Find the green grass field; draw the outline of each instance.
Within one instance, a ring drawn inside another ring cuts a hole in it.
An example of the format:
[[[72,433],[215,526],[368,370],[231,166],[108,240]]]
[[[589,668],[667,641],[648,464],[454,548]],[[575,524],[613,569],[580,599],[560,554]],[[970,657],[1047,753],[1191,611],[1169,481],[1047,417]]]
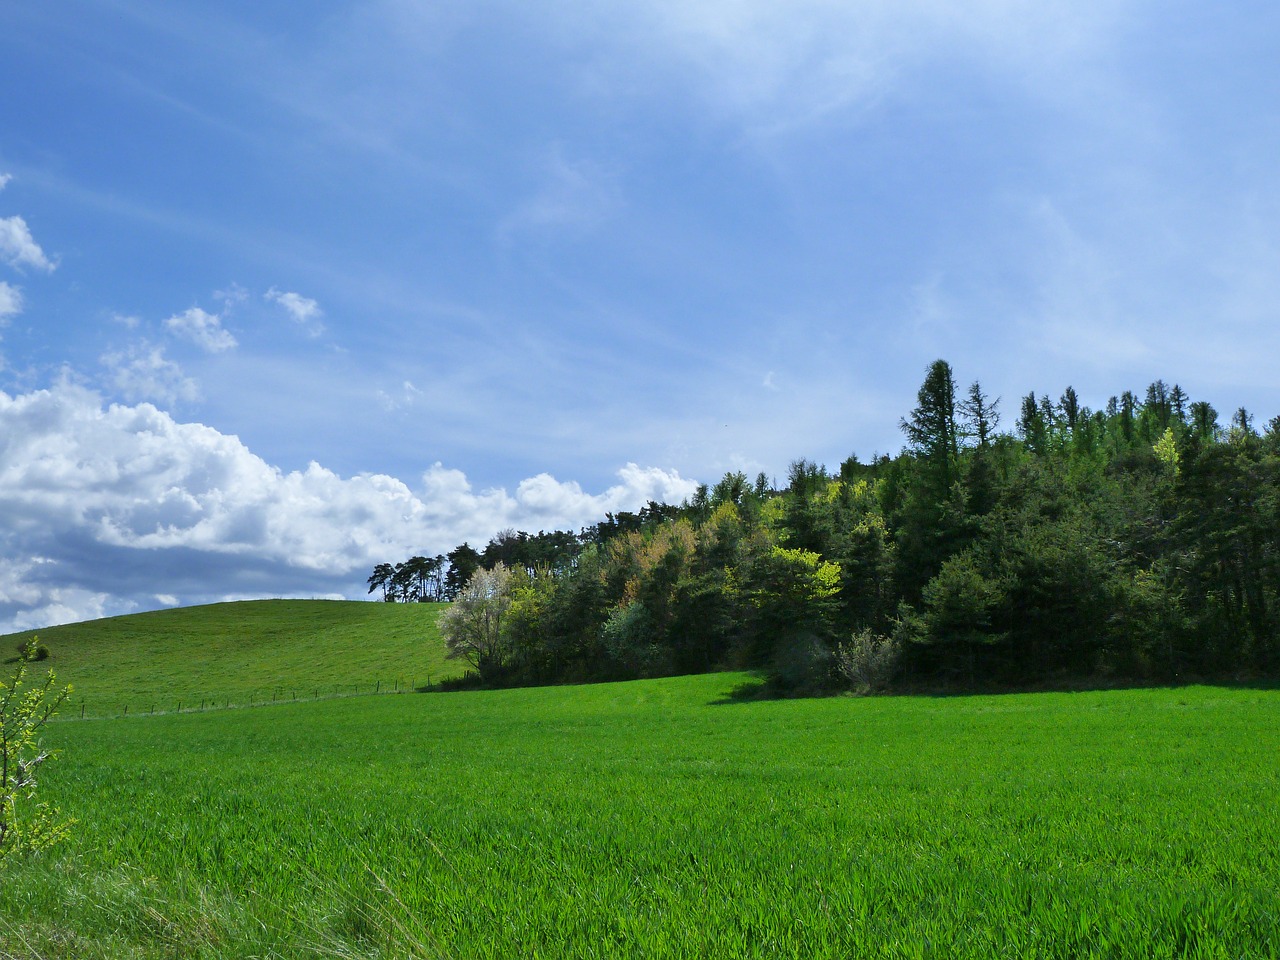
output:
[[[45,797],[79,820],[71,840],[37,860],[11,865],[0,881],[0,955],[55,957],[1275,957],[1280,948],[1280,703],[1277,691],[1204,687],[1064,694],[769,701],[727,697],[747,677],[725,674],[595,686],[327,700],[208,713],[59,722],[46,738],[62,752],[42,782]]]
[[[35,634],[51,649],[51,659],[37,668],[54,667],[60,681],[76,688],[67,713],[104,716],[138,713],[199,709],[202,702],[211,708],[284,699],[404,690],[463,673],[461,661],[447,661],[435,626],[439,605],[330,601],[267,600],[227,603],[130,615],[0,637],[0,659],[15,655],[19,644]]]

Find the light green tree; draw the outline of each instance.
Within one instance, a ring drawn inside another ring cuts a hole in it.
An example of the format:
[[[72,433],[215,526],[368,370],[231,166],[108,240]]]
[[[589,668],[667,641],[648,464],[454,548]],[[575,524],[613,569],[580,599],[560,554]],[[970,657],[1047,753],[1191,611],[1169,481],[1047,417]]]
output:
[[[70,695],[71,686],[58,687],[54,672],[50,670],[42,683],[27,683],[29,666],[39,658],[42,648],[34,638],[20,648],[20,656],[12,674],[0,679],[0,862],[17,853],[36,850],[53,844],[68,832],[72,822],[60,820],[57,812],[36,799],[37,771],[51,755],[39,739],[39,732]]]
[[[513,602],[514,575],[500,561],[491,569],[479,568],[474,572],[439,620],[439,628],[447,649],[447,658],[467,660],[484,681],[491,680],[505,668],[511,653],[508,633],[503,626]]]

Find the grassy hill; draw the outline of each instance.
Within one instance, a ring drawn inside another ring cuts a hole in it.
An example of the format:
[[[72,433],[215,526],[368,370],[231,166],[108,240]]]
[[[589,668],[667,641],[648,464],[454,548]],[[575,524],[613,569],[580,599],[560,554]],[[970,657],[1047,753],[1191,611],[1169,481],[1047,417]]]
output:
[[[86,716],[141,712],[196,708],[203,702],[220,706],[359,692],[401,690],[462,673],[463,664],[446,660],[436,625],[438,605],[310,600],[265,600],[225,603],[136,614],[30,631],[0,638],[0,657],[15,655],[18,645],[36,633],[52,654],[40,667],[53,667],[60,681],[74,684],[73,704],[63,712],[79,714],[82,703]]]

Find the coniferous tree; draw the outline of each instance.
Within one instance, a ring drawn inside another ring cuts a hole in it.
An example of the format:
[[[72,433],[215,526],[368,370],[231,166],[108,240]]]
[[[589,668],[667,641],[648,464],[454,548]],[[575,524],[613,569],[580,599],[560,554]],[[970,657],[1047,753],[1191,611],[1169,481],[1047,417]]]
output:
[[[1197,401],[1190,404],[1191,427],[1194,435],[1204,442],[1210,442],[1216,439],[1219,431],[1218,413],[1207,401]]]
[[[924,381],[917,394],[917,406],[908,418],[901,421],[901,427],[906,435],[909,447],[922,462],[934,491],[945,495],[957,477],[959,451],[956,415],[956,394],[953,374],[950,365],[945,360],[936,360],[929,368]]]

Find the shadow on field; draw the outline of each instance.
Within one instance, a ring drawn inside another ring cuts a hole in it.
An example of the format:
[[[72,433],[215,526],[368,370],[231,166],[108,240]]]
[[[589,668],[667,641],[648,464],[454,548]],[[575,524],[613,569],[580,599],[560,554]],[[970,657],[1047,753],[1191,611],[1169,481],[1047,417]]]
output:
[[[738,704],[791,698],[769,683],[763,675],[756,675],[737,685],[717,699],[710,701],[710,705],[716,706]]]
[[[1208,676],[1191,676],[1168,680],[1148,680],[1089,677],[1062,677],[1024,684],[975,684],[934,682],[930,683],[913,682],[901,683],[882,691],[860,696],[930,698],[952,698],[1043,693],[1084,693],[1152,689],[1174,690],[1198,686],[1211,686],[1239,690],[1280,691],[1280,679],[1265,676],[1249,677],[1235,675],[1218,677]],[[719,706],[781,700],[858,696],[846,690],[802,688],[782,688],[773,683],[762,673],[737,685],[717,699],[710,701],[710,705]]]

